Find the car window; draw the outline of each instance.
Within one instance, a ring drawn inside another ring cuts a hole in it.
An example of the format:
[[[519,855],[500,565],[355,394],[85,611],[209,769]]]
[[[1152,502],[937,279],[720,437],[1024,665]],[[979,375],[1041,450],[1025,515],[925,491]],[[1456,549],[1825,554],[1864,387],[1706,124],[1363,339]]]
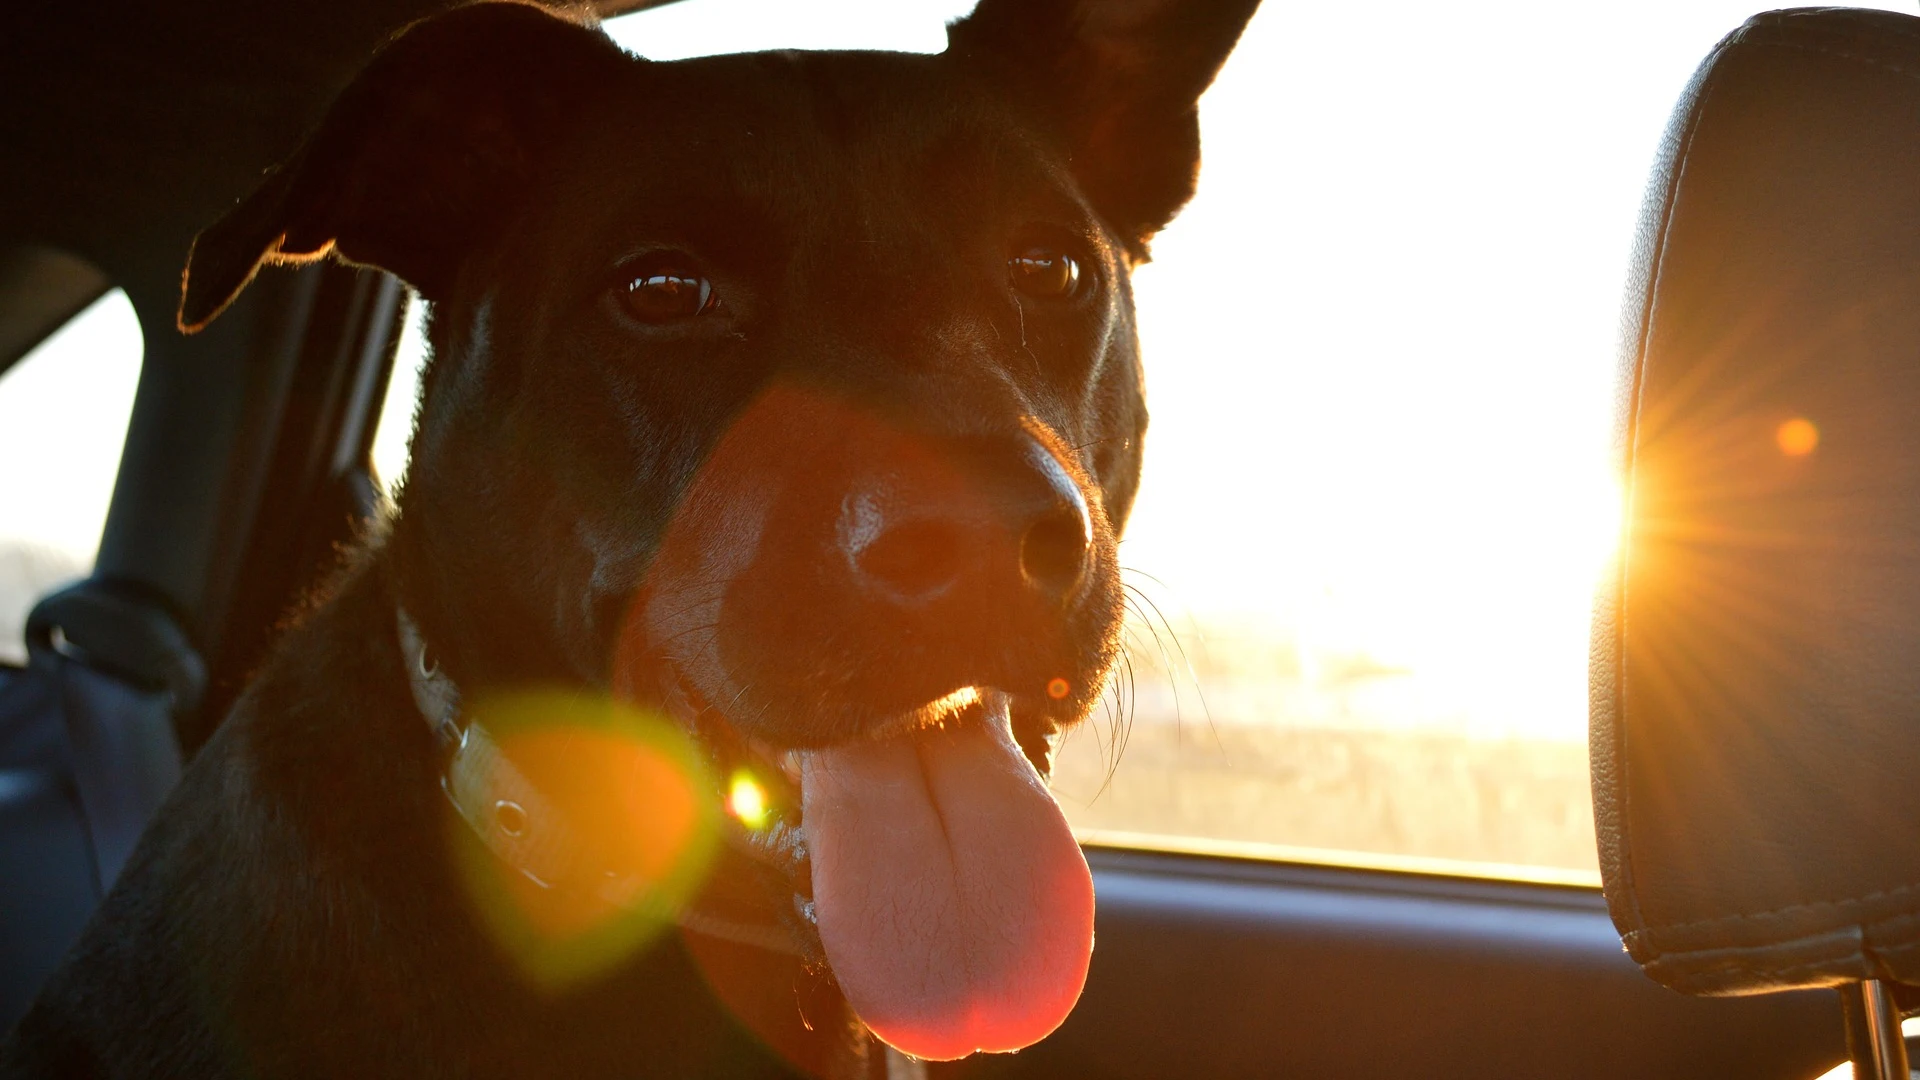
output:
[[[91,572],[128,427],[144,346],[135,313],[124,292],[114,288],[81,312],[0,375],[0,662],[21,663],[26,659],[22,636],[26,616],[37,599],[60,584]]]
[[[410,292],[400,339],[396,347],[392,373],[376,426],[371,452],[376,481],[389,498],[396,494],[405,474],[410,439],[419,395],[419,379],[426,357],[425,327],[427,307]]]
[[[1055,786],[1075,825],[1089,841],[1598,883],[1586,759],[1586,644],[1592,591],[1613,555],[1621,508],[1611,449],[1619,301],[1646,175],[1673,102],[1714,41],[1764,5],[1748,0],[1635,0],[1599,8],[1514,3],[1263,6],[1202,107],[1205,164],[1198,194],[1134,277],[1152,417],[1143,486],[1121,550],[1133,604],[1125,656],[1101,709],[1061,747]],[[607,21],[622,46],[656,60],[768,48],[943,49],[945,23],[967,13],[969,0],[882,0],[794,5],[784,0],[692,0]],[[415,393],[409,380],[389,402],[382,476],[400,475],[397,442]],[[411,380],[420,341],[416,326],[395,377]]]

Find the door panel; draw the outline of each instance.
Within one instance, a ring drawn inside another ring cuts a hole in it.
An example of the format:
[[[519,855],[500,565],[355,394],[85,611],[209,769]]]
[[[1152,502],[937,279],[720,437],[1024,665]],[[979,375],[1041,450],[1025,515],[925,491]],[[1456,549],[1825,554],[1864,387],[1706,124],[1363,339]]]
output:
[[[1837,998],[1824,992],[1713,1000],[1687,998],[1652,984],[1624,954],[1597,890],[1113,850],[1091,849],[1100,906],[1093,968],[1085,997],[1069,1021],[1051,1039],[1019,1055],[974,1061],[952,1071],[970,1077],[1492,1077],[1637,1078],[1729,1076],[1802,1080],[1845,1056]]]

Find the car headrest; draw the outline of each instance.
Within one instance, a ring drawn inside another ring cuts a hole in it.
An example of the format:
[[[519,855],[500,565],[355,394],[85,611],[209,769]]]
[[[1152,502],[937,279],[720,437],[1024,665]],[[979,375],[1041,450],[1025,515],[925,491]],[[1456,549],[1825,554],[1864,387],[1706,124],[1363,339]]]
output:
[[[1657,982],[1693,994],[1742,994],[1877,979],[1920,983],[1920,19],[1874,10],[1802,9],[1759,15],[1724,40],[1703,64],[1676,109],[1650,189],[1629,292],[1622,435],[1630,485],[1629,526],[1618,575],[1596,614],[1592,665],[1592,765],[1602,869],[1611,912],[1630,953]]]

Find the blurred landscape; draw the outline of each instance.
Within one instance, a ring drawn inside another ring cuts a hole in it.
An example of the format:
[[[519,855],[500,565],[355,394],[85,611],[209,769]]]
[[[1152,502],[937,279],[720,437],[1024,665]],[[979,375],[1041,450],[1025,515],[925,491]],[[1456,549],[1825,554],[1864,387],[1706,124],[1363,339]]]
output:
[[[1136,634],[1131,651],[1133,690],[1130,710],[1123,690],[1066,739],[1056,761],[1055,788],[1076,828],[1589,872],[1597,871],[1585,740],[1477,730],[1470,716],[1421,720],[1422,673],[1373,661],[1364,655],[1306,656],[1280,632],[1259,636],[1245,626],[1216,629],[1198,621],[1180,636],[1206,645],[1166,651]]]

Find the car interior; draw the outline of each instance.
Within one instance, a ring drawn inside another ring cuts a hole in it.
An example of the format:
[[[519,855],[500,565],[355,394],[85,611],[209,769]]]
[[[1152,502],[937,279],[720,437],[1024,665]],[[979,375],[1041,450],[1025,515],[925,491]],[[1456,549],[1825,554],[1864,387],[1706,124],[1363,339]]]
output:
[[[1906,1078],[1920,989],[1920,627],[1920,184],[1920,16],[1878,9],[1810,8],[1758,13],[1750,6],[1687,49],[1690,79],[1654,88],[1668,119],[1621,168],[1645,191],[1635,228],[1608,229],[1624,258],[1565,285],[1625,314],[1586,406],[1607,414],[1621,542],[1569,647],[1553,637],[1579,715],[1551,753],[1505,736],[1433,736],[1463,786],[1406,819],[1409,836],[1471,796],[1524,815],[1523,785],[1556,768],[1573,794],[1560,856],[1341,840],[1360,810],[1323,810],[1324,827],[1262,825],[1260,801],[1220,802],[1214,836],[1113,809],[1131,790],[1194,803],[1141,769],[1237,746],[1232,678],[1216,684],[1181,623],[1145,599],[1137,683],[1169,680],[1172,724],[1153,725],[1154,689],[1117,690],[1068,779],[1110,797],[1074,819],[1096,882],[1097,945],[1084,997],[1062,1028],[1030,1050],[937,1066],[936,1075],[994,1077],[1599,1077]],[[0,426],[52,405],[7,406],[37,356],[80,318],[125,317],[139,347],[123,391],[76,356],[60,431],[0,444],[0,569],[22,608],[0,655],[0,1031],[23,1013],[117,875],[146,821],[233,703],[289,614],[381,512],[415,394],[418,308],[398,278],[330,262],[264,273],[219,322],[191,337],[174,327],[188,245],[284,156],[382,41],[449,0],[111,3],[10,6],[0,24]],[[9,549],[59,498],[24,481],[92,453],[106,462],[111,497],[66,562]],[[1288,677],[1341,688],[1341,716],[1393,699],[1403,668],[1351,653],[1341,676],[1290,643]],[[593,11],[629,49],[657,32],[730,0],[592,0]],[[879,5],[787,0],[780,18],[830,42],[906,16]],[[1302,725],[1277,743],[1310,788],[1316,762],[1360,760],[1335,719]],[[1295,33],[1307,16],[1268,0],[1250,35]],[[1513,46],[1551,67],[1561,36],[1521,24]],[[1552,232],[1518,211],[1510,221],[1474,219],[1458,236]],[[1181,778],[1230,792],[1257,766],[1227,764]],[[1516,515],[1552,514],[1550,492],[1504,490]],[[1521,318],[1489,287],[1469,324]],[[1280,364],[1316,364],[1269,327]],[[1391,322],[1397,286],[1362,298]],[[1489,452],[1525,460],[1524,432]],[[1353,78],[1399,88],[1388,65]],[[1412,169],[1378,195],[1428,182]],[[1236,152],[1224,146],[1208,165],[1230,173]],[[940,47],[938,15],[914,24]],[[1466,166],[1464,187],[1495,183]]]

